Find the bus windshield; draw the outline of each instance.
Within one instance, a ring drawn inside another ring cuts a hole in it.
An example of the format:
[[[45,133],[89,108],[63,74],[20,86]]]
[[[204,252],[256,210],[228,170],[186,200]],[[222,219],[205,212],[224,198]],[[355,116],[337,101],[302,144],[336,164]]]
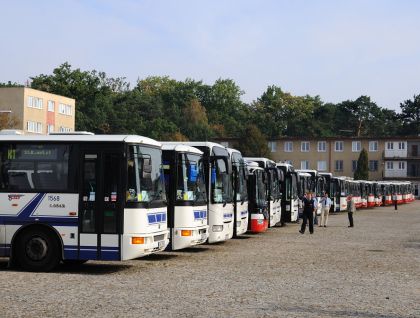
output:
[[[271,181],[270,187],[271,199],[272,199],[276,200],[280,198],[281,195],[280,188],[279,176],[276,170],[278,169],[276,168],[272,169],[270,169]]]
[[[177,178],[176,199],[180,201],[193,201],[199,203],[206,203],[206,193],[204,177],[203,163],[200,155],[193,154],[180,153],[178,156]]]
[[[231,202],[232,200],[232,186],[229,173],[225,161],[222,159],[216,159],[212,165],[211,170],[211,182],[212,198],[214,203],[218,203]]]
[[[127,164],[128,166],[127,185],[126,202],[142,202],[163,201],[165,198],[165,190],[162,175],[162,154],[160,149],[135,145],[130,145]]]
[[[263,176],[263,171],[261,170],[257,170],[259,171],[255,171],[256,177],[256,205],[259,207],[264,207],[266,204],[266,187],[264,183]]]
[[[297,197],[297,177],[295,173],[294,172],[291,176],[291,199],[296,199]]]
[[[233,153],[232,156],[232,165],[234,168],[236,172],[237,178],[233,181],[236,182],[235,186],[237,190],[235,199],[237,203],[238,202],[247,201],[248,199],[247,185],[246,178],[246,167],[244,161],[242,157],[239,153]]]

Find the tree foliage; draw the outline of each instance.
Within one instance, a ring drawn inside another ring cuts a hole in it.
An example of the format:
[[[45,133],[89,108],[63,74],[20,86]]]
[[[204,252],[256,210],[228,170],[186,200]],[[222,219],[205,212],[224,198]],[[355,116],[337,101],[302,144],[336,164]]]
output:
[[[359,180],[368,180],[369,178],[368,156],[368,155],[367,151],[363,148],[361,152],[360,153],[357,163],[357,168],[355,172],[354,173],[354,179]]]
[[[392,110],[380,107],[367,96],[361,96],[355,100],[347,100],[336,104],[323,102],[319,96],[295,96],[274,85],[270,86],[252,103],[244,103],[241,99],[243,91],[232,79],[218,79],[211,85],[190,79],[180,81],[166,77],[154,76],[139,80],[132,89],[124,77],[110,78],[104,72],[75,70],[67,62],[52,70],[52,74],[47,75],[43,74],[33,77],[31,87],[76,99],[76,129],[91,131],[97,133],[125,133],[145,135],[160,140],[208,140],[220,138],[230,138],[242,140],[238,145],[248,155],[269,155],[265,141],[283,136],[300,137],[328,137],[344,135],[381,137],[402,134],[419,134],[420,124],[420,95],[401,103],[401,115]],[[245,143],[252,143],[259,146],[246,146]],[[15,82],[1,85],[17,85]]]

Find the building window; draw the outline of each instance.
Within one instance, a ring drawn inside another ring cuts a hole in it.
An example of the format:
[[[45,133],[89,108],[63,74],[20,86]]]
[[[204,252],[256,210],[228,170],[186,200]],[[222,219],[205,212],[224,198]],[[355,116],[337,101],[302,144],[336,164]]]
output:
[[[386,161],[386,166],[387,170],[393,170],[393,162],[392,161],[388,161],[387,163]]]
[[[32,108],[43,109],[43,99],[41,98],[30,96],[28,96],[28,107]]]
[[[387,142],[387,150],[393,150],[393,142]]]
[[[72,115],[72,107],[69,105],[64,104],[60,103],[59,106],[59,113],[62,114],[70,116]]]
[[[326,141],[318,141],[318,152],[326,152]]]
[[[399,150],[404,150],[405,148],[405,142],[400,142],[398,143],[399,147]]]
[[[301,161],[301,169],[309,169],[309,161],[305,160]]]
[[[399,162],[398,165],[399,170],[405,170],[405,162]]]
[[[288,141],[284,143],[284,151],[287,152],[293,152],[293,143],[292,141]]]
[[[277,151],[276,146],[277,146],[277,142],[275,141],[269,141],[268,144],[268,148],[269,148],[271,152],[275,152]]]
[[[343,141],[335,141],[335,152],[343,152],[344,148]]]
[[[223,141],[219,143],[221,144],[221,145],[225,147],[229,147],[229,142],[225,141]]]
[[[372,171],[373,172],[378,170],[378,161],[376,160],[369,160],[369,171]]]
[[[287,160],[284,162],[290,165],[293,165],[293,161],[291,160]]]
[[[352,141],[352,152],[360,152],[361,150],[361,142],[359,141]]]
[[[325,161],[318,161],[317,164],[317,170],[320,171],[326,171],[327,169],[327,162]]]
[[[28,132],[37,133],[41,134],[43,131],[42,123],[30,121],[28,121],[27,124],[27,130]]]
[[[302,141],[304,142],[301,142],[301,152],[309,152],[310,148],[310,142],[306,141]]]
[[[50,112],[54,112],[55,110],[55,105],[54,101],[49,100],[48,103],[48,111]]]
[[[372,152],[377,152],[378,150],[378,141],[369,141],[369,151]]]
[[[336,160],[335,163],[335,171],[343,171],[343,160]]]
[[[71,129],[70,128],[61,126],[59,130],[59,132],[64,133],[71,132]]]
[[[352,172],[355,172],[357,169],[357,165],[358,161],[356,160],[352,160]]]
[[[54,132],[54,125],[52,125],[48,124],[47,127],[47,133],[51,133]]]

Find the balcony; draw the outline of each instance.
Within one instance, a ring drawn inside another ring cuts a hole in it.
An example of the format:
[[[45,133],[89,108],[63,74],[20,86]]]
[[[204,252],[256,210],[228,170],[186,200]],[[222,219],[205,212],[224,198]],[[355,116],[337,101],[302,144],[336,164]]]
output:
[[[393,170],[387,170],[387,168],[384,172],[384,178],[397,178],[395,179],[402,178],[407,178],[407,171],[405,170],[401,170],[397,169]]]
[[[383,152],[383,159],[395,159],[397,160],[403,158],[407,158],[407,149],[385,149]]]

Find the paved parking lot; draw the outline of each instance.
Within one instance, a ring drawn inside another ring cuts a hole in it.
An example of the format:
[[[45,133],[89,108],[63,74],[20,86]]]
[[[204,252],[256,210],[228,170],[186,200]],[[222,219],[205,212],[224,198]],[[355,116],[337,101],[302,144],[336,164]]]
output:
[[[420,317],[420,201],[399,207],[398,213],[391,207],[384,207],[371,210],[357,211],[355,215],[355,228],[347,228],[347,214],[331,215],[329,228],[315,228],[315,234],[299,235],[297,224],[271,230],[263,234],[247,236],[216,245],[206,245],[178,252],[165,252],[145,258],[123,262],[90,262],[78,268],[60,267],[53,273],[29,273],[6,269],[6,259],[0,259],[0,317],[56,317],[61,316],[84,317]]]

